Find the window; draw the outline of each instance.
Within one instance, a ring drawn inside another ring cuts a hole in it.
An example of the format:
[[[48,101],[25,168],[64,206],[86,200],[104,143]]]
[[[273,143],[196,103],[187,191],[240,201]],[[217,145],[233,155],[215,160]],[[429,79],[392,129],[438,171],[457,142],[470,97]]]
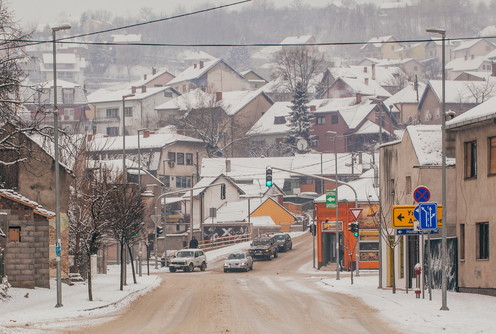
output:
[[[171,161],[174,162],[176,161],[176,153],[174,152],[168,152],[168,159],[170,163]]]
[[[164,90],[164,97],[168,97],[172,98],[173,96],[172,92],[170,90],[166,90],[165,92]]]
[[[191,186],[191,177],[183,176],[176,176],[176,187],[179,188],[190,188]]]
[[[72,88],[63,88],[63,103],[66,104],[73,104],[74,102],[74,89]]]
[[[116,108],[109,108],[107,109],[106,110],[106,117],[109,118],[117,118],[118,116],[118,110],[120,109]]]
[[[338,115],[331,115],[331,124],[337,124],[339,123],[339,119]]]
[[[164,187],[170,187],[170,176],[168,175],[163,175],[159,176],[160,181],[164,184]]]
[[[489,259],[489,223],[485,222],[481,223],[477,223],[476,226],[476,234],[477,259]]]
[[[413,67],[414,71],[418,71],[418,66],[415,66]]]
[[[317,125],[321,125],[325,124],[325,117],[323,116],[317,116],[316,119],[316,123]]]
[[[406,194],[410,194],[411,192],[411,186],[412,188],[411,181],[411,176],[406,176],[405,185],[405,192]]]
[[[285,124],[286,122],[286,120],[284,116],[275,116],[274,119],[274,124]]]
[[[465,167],[465,178],[476,178],[477,176],[477,145],[476,141],[472,141],[470,142],[466,142],[464,143],[465,149],[465,161],[464,159]]]
[[[465,260],[465,224],[460,224],[459,239],[459,256],[460,260]]]
[[[317,147],[319,144],[319,138],[318,136],[314,136],[313,139],[310,140],[310,146],[313,147]]]
[[[106,132],[108,136],[118,136],[119,132],[119,128],[117,127],[107,127]]]
[[[184,153],[177,153],[177,164],[180,165],[184,165]]]
[[[64,108],[63,113],[65,116],[69,116],[73,117],[74,115],[74,108]]]
[[[186,156],[186,161],[185,159],[186,165],[193,165],[193,154],[191,153],[186,153],[185,158]]]
[[[132,117],[133,115],[133,107],[125,107],[125,116],[128,117]]]
[[[8,242],[21,242],[21,233],[20,235],[21,230],[20,226],[9,226],[8,233]]]
[[[489,163],[488,170],[488,174],[491,175],[496,175],[496,137],[490,137],[492,138],[488,138],[488,165]]]

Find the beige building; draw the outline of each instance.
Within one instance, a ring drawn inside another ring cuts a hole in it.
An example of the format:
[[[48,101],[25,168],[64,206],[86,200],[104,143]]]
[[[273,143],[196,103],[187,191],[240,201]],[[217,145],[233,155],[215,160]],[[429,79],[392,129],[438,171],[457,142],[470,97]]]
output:
[[[446,123],[451,136],[455,139],[456,154],[458,162],[456,169],[456,178],[453,184],[453,189],[457,194],[455,209],[458,240],[458,266],[459,288],[461,292],[472,292],[496,295],[496,273],[494,269],[496,265],[496,217],[493,197],[496,186],[496,129],[495,125],[496,113],[495,105],[496,98],[493,98]]]
[[[392,59],[399,59],[399,54],[394,50],[396,50],[402,47],[401,44],[397,43],[395,38],[392,36],[382,36],[380,37],[376,37],[371,39],[365,44],[360,48],[360,55],[364,58]]]
[[[398,288],[412,288],[414,284],[414,267],[416,263],[422,263],[424,258],[422,240],[421,236],[417,234],[400,235],[397,229],[392,228],[392,221],[398,215],[393,215],[393,207],[405,205],[413,207],[417,205],[413,196],[415,190],[420,184],[428,188],[431,194],[429,202],[442,203],[441,164],[441,135],[440,126],[434,125],[430,126],[420,125],[418,126],[408,126],[401,141],[396,141],[382,145],[380,151],[380,192],[384,221],[383,226],[387,227],[387,235],[383,235],[382,243],[383,287],[392,286],[394,277]],[[451,187],[447,194],[447,221],[448,233],[450,237],[455,235],[456,193]],[[450,158],[447,162],[447,185],[453,185],[455,178],[454,159]],[[395,242],[395,247],[391,250],[385,241],[389,239]],[[453,265],[457,258],[450,258],[450,270],[457,272]],[[439,244],[440,234],[436,234],[431,237]],[[412,220],[412,229],[414,219],[413,215],[404,218]],[[441,282],[434,282],[436,287]],[[456,281],[450,283],[456,286]],[[450,246],[454,242],[451,238]]]
[[[195,89],[200,89],[209,93],[246,90],[250,89],[250,84],[248,80],[222,60],[221,58],[208,61],[200,61],[194,64],[176,76],[175,78],[168,82],[168,84],[177,91],[183,94]]]

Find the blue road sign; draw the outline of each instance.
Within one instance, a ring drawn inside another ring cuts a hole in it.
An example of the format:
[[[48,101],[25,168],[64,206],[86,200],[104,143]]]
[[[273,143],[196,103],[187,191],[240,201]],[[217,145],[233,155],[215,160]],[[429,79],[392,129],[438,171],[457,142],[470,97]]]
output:
[[[411,235],[430,234],[436,234],[440,231],[437,229],[432,229],[421,231],[423,230],[405,229],[397,229],[395,230],[397,235]]]
[[[59,242],[57,242],[56,245],[56,255],[59,256],[61,255],[61,246]]]
[[[414,191],[414,195],[413,193],[414,199],[415,201],[419,203],[428,202],[430,198],[430,191],[427,187],[423,186],[418,186]]]
[[[415,207],[414,212],[414,216],[419,222],[419,227],[421,230],[438,229],[437,207],[437,203],[419,203],[419,205]]]

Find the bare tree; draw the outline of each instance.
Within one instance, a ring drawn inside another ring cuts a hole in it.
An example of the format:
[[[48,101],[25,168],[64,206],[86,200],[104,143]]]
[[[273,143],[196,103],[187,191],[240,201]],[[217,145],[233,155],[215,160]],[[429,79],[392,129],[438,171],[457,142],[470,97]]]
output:
[[[466,86],[470,93],[475,99],[475,103],[482,103],[486,101],[486,100],[494,95],[496,91],[496,80],[492,80],[490,77],[486,80],[482,81],[478,81],[468,82]]]
[[[227,155],[229,151],[234,152],[236,144],[244,141],[248,138],[240,125],[235,119],[235,115],[231,115],[222,104],[222,100],[217,98],[216,94],[212,94],[206,93],[200,90],[197,90],[189,93],[185,100],[187,110],[183,117],[178,121],[178,126],[187,134],[193,137],[201,139],[204,142],[207,153],[209,157],[222,157]]]
[[[307,93],[309,88],[315,84],[312,81],[316,74],[320,73],[324,56],[311,46],[305,47],[298,47],[284,48],[275,55],[275,67],[272,76],[275,79],[279,79],[291,93],[294,97],[299,81]]]
[[[114,185],[118,189],[110,193],[111,205],[108,209],[111,234],[115,240],[119,243],[121,259],[124,259],[125,251],[127,248],[131,256],[131,261],[134,281],[136,284],[136,279],[130,245],[136,241],[144,227],[143,221],[144,211],[144,205],[142,201],[140,190],[136,184],[131,184],[126,182],[122,174]],[[120,290],[123,290],[126,261],[121,261]]]

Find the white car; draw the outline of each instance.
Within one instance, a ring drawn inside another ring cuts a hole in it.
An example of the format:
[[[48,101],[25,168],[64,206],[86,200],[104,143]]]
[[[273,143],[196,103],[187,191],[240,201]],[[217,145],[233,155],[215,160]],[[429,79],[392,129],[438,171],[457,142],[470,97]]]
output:
[[[229,254],[224,262],[224,272],[236,270],[241,270],[246,271],[253,270],[253,260],[251,256],[246,252],[238,252]]]
[[[207,267],[207,260],[203,250],[199,249],[184,249],[177,252],[168,265],[170,272],[176,272],[179,268],[185,272],[193,272],[195,267],[201,268],[199,269],[204,272]]]

